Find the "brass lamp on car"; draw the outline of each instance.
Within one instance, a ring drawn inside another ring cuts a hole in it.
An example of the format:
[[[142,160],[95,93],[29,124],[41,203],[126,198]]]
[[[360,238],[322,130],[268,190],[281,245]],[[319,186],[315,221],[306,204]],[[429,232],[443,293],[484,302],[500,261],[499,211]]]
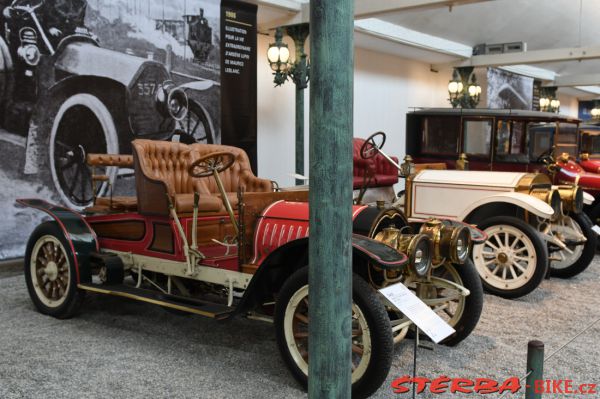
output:
[[[375,240],[379,241],[405,254],[409,257],[409,263],[415,273],[421,277],[426,276],[430,269],[432,262],[433,248],[431,239],[427,236],[422,234],[404,234],[398,229],[394,227],[387,227],[375,236]]]
[[[452,226],[444,224],[441,220],[433,219],[423,224],[420,229],[419,233],[428,236],[433,242],[434,251],[433,264],[439,264],[447,259],[456,264],[463,264],[468,259],[471,245],[471,237],[469,229],[465,226]]]
[[[559,216],[564,209],[564,203],[562,200],[562,195],[560,195],[559,191],[555,189],[539,188],[534,188],[529,191],[530,195],[539,199],[545,202],[553,208],[554,212],[554,216]]]
[[[400,173],[401,177],[406,178],[410,176],[416,172],[416,167],[411,156],[410,155],[406,155],[404,159],[404,161],[400,166]]]
[[[580,213],[583,211],[584,199],[583,191],[580,187],[576,186],[559,186],[558,191],[562,204],[563,212],[566,213],[571,212],[576,213]]]

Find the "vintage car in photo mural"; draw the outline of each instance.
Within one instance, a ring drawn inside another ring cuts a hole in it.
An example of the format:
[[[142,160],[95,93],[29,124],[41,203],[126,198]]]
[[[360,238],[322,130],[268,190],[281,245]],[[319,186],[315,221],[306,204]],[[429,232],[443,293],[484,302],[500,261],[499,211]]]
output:
[[[131,153],[130,142],[135,138],[169,139],[173,137],[188,142],[195,141],[213,143],[215,132],[214,122],[219,110],[209,110],[192,98],[192,93],[208,91],[218,86],[217,82],[206,80],[193,80],[178,85],[173,82],[174,76],[162,63],[102,48],[94,34],[82,26],[58,39],[49,35],[37,10],[44,5],[43,0],[15,0],[4,11],[6,22],[4,34],[0,39],[0,111],[2,127],[27,136],[24,172],[28,174],[49,173],[44,179],[51,180],[63,203],[71,207],[81,209],[92,202],[91,177],[85,165],[86,153]],[[115,167],[105,171],[109,181],[97,186],[101,193],[105,193],[110,183],[114,182],[117,172]]]
[[[576,186],[553,186],[548,176],[538,173],[447,170],[445,162],[415,164],[409,155],[401,166],[381,150],[385,142],[385,133],[379,132],[362,141],[360,153],[363,159],[382,158],[396,166],[401,176],[406,178],[406,189],[395,197],[391,187],[381,199],[394,202],[395,206],[402,207],[409,222],[418,222],[431,217],[443,217],[475,225],[487,234],[487,241],[473,250],[472,257],[485,289],[494,294],[508,298],[515,298],[528,294],[538,286],[546,276],[550,266],[550,274],[560,277],[569,277],[579,273],[589,266],[594,256],[597,238],[588,219],[582,212],[584,201],[584,192]]]
[[[308,370],[308,238],[309,232],[308,191],[275,191],[273,182],[253,176],[246,152],[235,147],[137,139],[132,142],[133,155],[87,154],[86,160],[93,168],[111,166],[134,167],[136,183],[136,197],[95,197],[93,205],[81,213],[37,199],[21,199],[19,203],[48,213],[54,220],[39,225],[31,235],[27,245],[24,270],[28,291],[35,306],[40,312],[59,318],[68,318],[76,313],[86,293],[109,294],[160,305],[168,308],[223,320],[237,315],[274,322],[277,343],[283,358],[297,380],[306,386]],[[391,366],[394,344],[402,339],[412,323],[379,293],[378,289],[399,283],[413,287],[418,295],[457,331],[442,344],[455,345],[467,337],[476,326],[482,309],[483,293],[480,280],[469,259],[472,246],[484,241],[485,235],[476,228],[448,220],[424,219],[420,226],[410,225],[398,209],[353,205],[353,286],[352,369],[353,397],[367,397],[383,383]]]

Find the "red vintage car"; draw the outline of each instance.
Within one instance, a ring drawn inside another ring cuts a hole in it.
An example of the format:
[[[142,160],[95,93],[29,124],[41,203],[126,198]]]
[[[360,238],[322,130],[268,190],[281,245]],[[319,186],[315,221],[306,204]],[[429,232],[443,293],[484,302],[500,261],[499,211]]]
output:
[[[132,142],[133,155],[88,154],[87,161],[93,168],[123,166],[135,168],[136,197],[99,197],[83,214],[39,200],[25,199],[17,202],[48,213],[55,220],[38,225],[26,246],[25,275],[30,298],[40,312],[60,318],[74,316],[87,292],[114,295],[159,305],[168,308],[223,320],[239,315],[273,322],[281,354],[295,377],[306,386],[308,370],[308,250],[309,220],[307,191],[274,191],[272,182],[253,176],[246,153],[238,148],[206,144],[186,144],[137,139]],[[456,222],[429,220],[421,226],[409,226],[400,210],[361,206],[353,206],[353,280],[352,377],[354,397],[365,397],[374,392],[385,380],[392,361],[393,345],[404,337],[412,323],[379,293],[377,289],[400,283],[409,286],[457,331],[442,343],[454,345],[468,336],[477,323],[482,307],[482,288],[477,274],[469,260],[471,244],[485,239],[480,231]],[[107,178],[94,175],[96,182]]]

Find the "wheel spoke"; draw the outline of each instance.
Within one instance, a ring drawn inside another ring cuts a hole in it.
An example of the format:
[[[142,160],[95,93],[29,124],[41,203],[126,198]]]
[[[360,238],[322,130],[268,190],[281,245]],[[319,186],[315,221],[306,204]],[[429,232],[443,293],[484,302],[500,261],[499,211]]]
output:
[[[499,269],[500,269],[500,265],[497,264],[495,268],[491,271],[492,275],[496,275]]]
[[[308,324],[309,322],[309,318],[305,315],[298,312],[297,311],[294,315],[294,319],[295,318],[304,324]]]
[[[506,267],[503,267],[502,270],[502,279],[505,280],[506,280],[507,272],[507,271]]]
[[[490,241],[492,240],[490,239],[487,240],[489,241],[486,241],[485,245],[490,247],[494,250],[498,251],[501,249]]]
[[[526,269],[523,267],[517,262],[513,261],[512,264],[512,266],[516,267],[518,269],[523,273],[525,273]]]
[[[498,233],[493,236],[496,241],[496,242],[498,246],[498,248],[502,247],[503,245],[501,240],[499,236],[500,233]]]
[[[513,278],[513,279],[517,279],[517,276],[515,272],[514,268],[512,264],[511,264],[508,266],[511,274]]]
[[[364,349],[359,346],[355,344],[353,344],[352,347],[352,352],[362,356],[364,352],[363,350]]]

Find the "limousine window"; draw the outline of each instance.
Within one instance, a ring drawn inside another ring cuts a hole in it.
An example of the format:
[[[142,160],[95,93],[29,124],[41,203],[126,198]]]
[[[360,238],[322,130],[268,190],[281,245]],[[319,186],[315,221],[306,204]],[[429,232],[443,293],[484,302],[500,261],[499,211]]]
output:
[[[460,122],[459,118],[451,117],[428,117],[423,119],[423,127],[421,141],[421,153],[426,154],[437,154],[454,155],[458,153],[458,145],[460,130]]]
[[[567,153],[572,156],[577,157],[577,145],[578,125],[570,123],[560,123],[558,131],[558,137],[556,141],[556,148],[554,154],[559,155],[563,153]]]
[[[507,162],[529,162],[527,137],[523,122],[506,120],[498,120],[497,125],[497,130],[495,154],[495,160]]]
[[[482,156],[489,156],[491,147],[492,129],[492,119],[488,119],[484,120],[464,120],[463,139],[463,150],[467,155]]]
[[[549,150],[553,144],[553,138],[556,128],[556,123],[537,123],[531,122],[527,124],[527,133],[532,144],[530,150],[530,157],[531,161],[536,161],[541,154]]]
[[[581,153],[587,153],[590,155],[600,155],[600,125],[599,127],[587,128],[580,128],[581,146]]]

